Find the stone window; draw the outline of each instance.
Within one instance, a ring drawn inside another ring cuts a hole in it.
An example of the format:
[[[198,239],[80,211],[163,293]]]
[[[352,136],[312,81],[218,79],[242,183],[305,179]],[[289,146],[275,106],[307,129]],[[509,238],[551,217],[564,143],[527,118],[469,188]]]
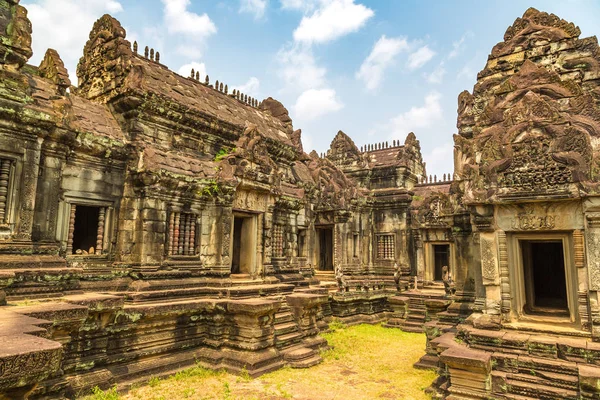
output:
[[[197,215],[192,213],[175,212],[171,212],[169,216],[168,233],[168,249],[167,247],[168,256],[195,256],[197,253],[197,237],[196,233]]]
[[[9,223],[9,214],[11,187],[11,181],[13,174],[15,164],[13,160],[4,158],[0,158],[0,224],[5,224]]]
[[[275,224],[273,228],[273,257],[283,257],[283,225],[279,225]]]
[[[392,234],[383,234],[377,236],[377,259],[393,260],[395,257],[395,236]]]
[[[71,204],[70,209],[69,227],[68,234],[66,255],[101,255],[104,247],[104,237],[106,213],[107,207],[85,205]]]

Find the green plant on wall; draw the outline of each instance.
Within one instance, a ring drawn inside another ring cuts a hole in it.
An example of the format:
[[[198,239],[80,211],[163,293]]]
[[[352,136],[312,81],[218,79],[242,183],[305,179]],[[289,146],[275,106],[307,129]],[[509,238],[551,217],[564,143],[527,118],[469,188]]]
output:
[[[219,184],[218,183],[215,179],[212,179],[206,182],[206,186],[202,189],[201,194],[204,196],[210,197],[218,195],[220,192]]]
[[[215,156],[215,161],[220,161],[224,158],[230,154],[234,153],[236,150],[235,146],[234,148],[223,148],[219,150]]]

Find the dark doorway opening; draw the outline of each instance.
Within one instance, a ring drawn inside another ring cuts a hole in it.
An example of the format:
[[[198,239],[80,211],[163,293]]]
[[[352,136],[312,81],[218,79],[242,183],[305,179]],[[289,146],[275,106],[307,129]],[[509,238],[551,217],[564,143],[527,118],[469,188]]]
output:
[[[254,218],[250,217],[234,216],[233,233],[233,248],[231,272],[233,274],[252,274],[252,266],[255,259],[254,249],[255,245]]]
[[[333,271],[333,228],[317,228],[318,246],[318,269],[322,271]]]
[[[434,281],[443,281],[443,267],[446,266],[450,267],[449,263],[450,259],[450,246],[447,244],[433,244],[434,256]]]
[[[563,243],[560,239],[553,241],[521,241],[526,297],[525,312],[532,314],[544,314],[565,316],[569,315],[567,296]]]
[[[97,241],[99,216],[100,207],[86,206],[76,205],[73,237],[73,254],[94,254]]]

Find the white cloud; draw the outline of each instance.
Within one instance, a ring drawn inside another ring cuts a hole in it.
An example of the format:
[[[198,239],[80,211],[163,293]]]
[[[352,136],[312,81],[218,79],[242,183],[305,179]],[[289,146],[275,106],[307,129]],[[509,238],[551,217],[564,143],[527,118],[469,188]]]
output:
[[[301,138],[302,146],[303,144],[303,149],[306,153],[310,153],[314,148],[313,139],[311,135],[304,132],[302,132]]]
[[[196,39],[203,39],[217,32],[216,26],[214,24],[206,13],[201,15],[188,11],[187,7],[191,4],[190,0],[162,0],[164,7],[164,17],[166,27],[169,33],[178,34],[194,35]]]
[[[426,153],[423,157],[426,164],[427,173],[431,175],[437,175],[438,180],[442,178],[444,174],[453,173],[454,147],[453,142],[448,142],[441,145],[434,147],[430,152]]]
[[[311,49],[308,47],[297,44],[287,49],[283,48],[278,52],[277,56],[280,67],[278,74],[285,82],[286,89],[300,91],[319,87],[325,85],[326,68],[318,66]]]
[[[28,9],[28,14],[33,26],[33,40],[32,45],[34,54],[30,62],[34,64],[39,64],[48,48],[56,49],[65,63],[71,77],[72,82],[76,84],[76,66],[95,21],[105,13],[118,13],[124,10],[120,2],[113,0],[89,0],[85,2],[78,0],[41,0],[35,3],[26,2],[22,4]]]
[[[319,2],[319,0],[280,0],[281,5],[282,9],[297,10],[305,11],[305,12],[313,10]]]
[[[440,103],[441,98],[441,94],[435,91],[428,94],[425,98],[424,105],[420,107],[413,107],[409,110],[391,119],[389,129],[391,129],[390,139],[402,139],[411,131],[416,131],[420,128],[424,128],[429,127],[442,117],[442,107]]]
[[[436,53],[430,49],[427,45],[421,47],[414,52],[410,54],[407,65],[408,69],[412,70],[420,68],[424,65],[434,57]]]
[[[361,79],[365,82],[367,89],[374,90],[379,87],[382,81],[385,70],[394,63],[394,59],[399,53],[408,49],[409,47],[407,40],[404,38],[387,38],[383,35],[375,44],[371,52],[362,64],[359,70],[356,74],[356,79]]]
[[[458,41],[453,42],[453,48],[449,54],[448,55],[448,59],[450,59],[454,58],[460,54],[460,53],[464,48],[464,44],[467,39],[473,36],[473,34],[470,30],[465,33],[461,37]]]
[[[235,86],[230,89],[230,90],[237,89],[243,94],[249,95],[256,98],[258,95],[260,86],[260,82],[258,78],[254,77],[250,77],[248,81],[244,84],[240,86]]]
[[[354,4],[354,0],[329,0],[321,2],[320,6],[312,15],[303,17],[299,25],[294,32],[294,40],[305,43],[323,43],[334,40],[347,34],[358,30],[374,15],[374,11],[361,4]]]
[[[185,77],[189,77],[192,69],[196,72],[199,72],[200,81],[204,82],[205,76],[206,78],[207,72],[206,67],[204,63],[195,62],[191,62],[183,65],[179,68],[177,72],[181,75]]]
[[[476,79],[476,74],[470,66],[466,65],[458,72],[457,76],[457,80],[462,78],[467,79]]]
[[[267,6],[268,0],[241,0],[240,3],[239,13],[248,13],[253,15],[255,19],[260,19],[264,16]]]
[[[295,117],[300,120],[307,121],[315,119],[329,113],[341,110],[345,106],[337,99],[335,90],[331,89],[309,89],[301,94],[294,105]]]
[[[434,84],[438,84],[442,83],[444,75],[446,74],[446,69],[445,71],[444,64],[446,64],[442,61],[436,68],[435,70],[428,74],[424,74],[428,82]]]

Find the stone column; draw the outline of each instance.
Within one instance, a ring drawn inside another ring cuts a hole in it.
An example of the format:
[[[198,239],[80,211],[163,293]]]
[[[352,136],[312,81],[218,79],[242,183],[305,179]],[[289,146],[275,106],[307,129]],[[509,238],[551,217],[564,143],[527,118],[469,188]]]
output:
[[[416,275],[418,282],[423,282],[425,279],[425,257],[423,245],[423,241],[421,239],[421,235],[419,231],[415,231],[414,235],[416,256],[416,268],[417,266]]]
[[[223,206],[221,209],[221,254],[221,264],[224,268],[228,267],[230,272],[231,270],[232,257],[231,250],[231,236],[233,220],[233,211],[231,206]]]
[[[36,196],[36,209],[32,234],[32,240],[53,241],[56,239],[56,234],[58,222],[59,208],[59,200],[61,196],[61,190],[62,170],[64,166],[64,155],[52,150],[45,149],[41,168],[39,180],[43,185],[43,190],[39,191]],[[25,169],[28,166],[24,165]]]
[[[480,242],[481,264],[483,281],[486,291],[486,302],[485,309],[487,314],[496,315],[500,315],[501,298],[500,283],[498,265],[498,249],[495,232],[480,232]]]
[[[577,279],[578,285],[577,302],[578,312],[583,330],[591,330],[590,307],[588,293],[589,288],[587,276],[587,272],[585,268],[584,230],[575,230],[573,233],[574,261],[575,266],[577,273]]]
[[[267,207],[267,211],[263,215],[263,238],[264,236],[263,245],[263,274],[267,274],[272,267],[272,244],[273,222],[273,216],[274,208],[272,205]]]
[[[20,206],[18,211],[19,215],[15,237],[15,239],[29,241],[31,240],[35,209],[35,205],[41,153],[42,138],[38,138],[36,142],[31,142],[25,151],[23,161],[22,186],[21,197],[19,201]]]
[[[589,288],[592,338],[597,341],[600,340],[600,307],[598,293],[600,290],[600,212],[586,213],[586,221],[587,225],[585,234],[586,238],[586,242],[585,255],[587,259],[587,276],[584,276],[588,283]]]

